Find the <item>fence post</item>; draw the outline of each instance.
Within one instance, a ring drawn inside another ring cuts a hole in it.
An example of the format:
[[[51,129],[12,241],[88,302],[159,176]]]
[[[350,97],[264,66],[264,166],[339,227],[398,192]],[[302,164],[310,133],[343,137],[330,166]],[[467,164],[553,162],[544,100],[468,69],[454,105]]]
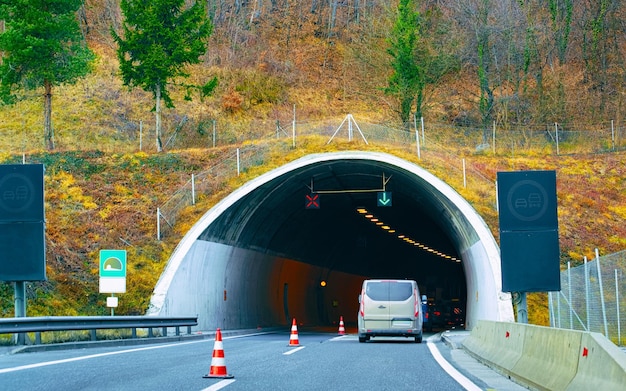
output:
[[[571,285],[572,287],[571,278],[571,265],[569,261],[568,261],[567,265],[568,275],[568,297],[570,312],[569,310],[570,325],[570,329],[574,330],[573,323],[573,309],[572,296],[572,292]]]
[[[556,141],[556,145],[557,155],[560,155],[559,148],[559,136],[558,129],[558,125],[555,121],[555,125]]]
[[[192,172],[191,176],[192,198],[192,205],[195,205],[195,176]]]
[[[293,112],[292,131],[292,147],[295,148],[296,144],[296,106],[294,103],[293,108]]]
[[[213,132],[212,145],[214,149],[216,145],[216,121],[217,120],[213,119]]]
[[[553,297],[552,292],[548,292],[548,302],[549,306],[550,322],[550,327],[556,327],[556,317],[554,313],[554,308]]]
[[[558,328],[562,328],[562,323],[561,306],[561,302],[558,292],[556,295],[558,299],[557,302],[557,310]]]
[[[425,132],[424,119],[425,118],[421,117],[421,121],[422,137],[422,145],[425,146]]]
[[[416,113],[414,113],[414,124],[416,139],[416,144],[418,160],[419,159],[421,160],[420,142],[419,137],[419,131],[417,127],[416,118]]]
[[[160,217],[161,213],[160,212],[160,208],[157,208],[157,240],[161,240],[160,223]]]
[[[601,304],[605,333],[605,338],[609,338],[605,303],[602,278],[601,271],[599,255],[599,251],[596,247],[595,251],[596,261],[600,291]]]
[[[589,299],[589,274],[587,258],[585,255],[584,260],[584,267],[585,289],[585,294],[586,316],[586,331],[591,331],[590,328],[590,317],[589,310],[590,312]]]
[[[621,329],[620,308],[620,302],[619,304],[620,298],[619,292],[618,275],[618,270],[614,269],[615,280],[616,302],[617,325],[618,340],[617,341],[619,346],[621,346]]]
[[[494,119],[493,124],[492,141],[492,151],[495,156],[496,150],[496,123]]]
[[[615,137],[614,124],[614,120],[611,120],[611,134],[612,146],[612,150],[615,151]]]
[[[236,151],[237,167],[237,176],[241,175],[240,174],[240,150],[238,147]]]

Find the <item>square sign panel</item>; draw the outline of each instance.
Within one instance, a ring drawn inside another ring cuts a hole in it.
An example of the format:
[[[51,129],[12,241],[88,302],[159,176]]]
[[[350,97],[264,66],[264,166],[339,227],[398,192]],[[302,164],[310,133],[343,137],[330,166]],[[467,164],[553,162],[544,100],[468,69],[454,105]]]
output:
[[[26,222],[22,223],[0,223],[0,281],[38,281],[46,279],[45,250],[45,228],[43,222]]]
[[[12,164],[10,165],[0,165],[0,222],[44,222],[44,166],[41,164]]]
[[[522,231],[518,232],[501,232],[501,237],[502,292],[537,292],[560,291],[560,265],[559,260],[560,254],[557,231],[545,231],[535,232]]]
[[[557,212],[556,171],[520,171],[518,172],[498,172],[497,177],[499,216],[500,231],[525,231],[554,230],[558,228]]]

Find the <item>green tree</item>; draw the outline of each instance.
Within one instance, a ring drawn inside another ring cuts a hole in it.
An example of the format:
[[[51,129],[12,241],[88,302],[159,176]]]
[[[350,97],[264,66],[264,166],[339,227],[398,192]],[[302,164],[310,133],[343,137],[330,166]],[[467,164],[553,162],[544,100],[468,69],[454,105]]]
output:
[[[112,35],[118,46],[117,53],[124,85],[131,88],[139,86],[144,90],[152,93],[155,100],[155,122],[157,150],[162,152],[161,131],[161,99],[168,108],[174,107],[168,88],[179,78],[187,78],[189,74],[185,69],[187,65],[199,63],[199,57],[206,52],[209,38],[213,28],[211,21],[207,17],[203,2],[194,2],[190,7],[185,7],[185,0],[121,0],[121,6],[125,19],[122,27],[123,37],[112,30]],[[210,94],[217,85],[217,79],[215,77],[203,86],[183,85],[187,92],[186,99],[190,99],[190,93],[194,90],[199,90],[203,96]]]
[[[18,98],[16,90],[34,90],[43,87],[44,93],[44,137],[46,146],[50,151],[55,148],[52,121],[52,87],[67,83],[72,83],[90,72],[94,56],[86,45],[77,20],[76,11],[82,6],[82,0],[0,0],[0,18],[5,24],[5,29],[0,34],[0,51],[2,56],[0,67],[0,100],[6,104],[15,103]]]
[[[388,42],[390,46],[387,51],[392,58],[391,64],[393,71],[388,80],[388,86],[384,92],[397,97],[399,101],[399,112],[401,120],[407,130],[410,126],[411,112],[417,94],[423,92],[423,71],[415,60],[415,55],[417,48],[419,15],[412,0],[400,0],[397,9],[397,17],[393,26]]]
[[[398,98],[400,109],[400,117],[405,129],[409,129],[411,121],[411,112],[414,105],[416,117],[422,117],[426,95],[427,86],[435,85],[442,77],[458,68],[458,60],[446,50],[448,45],[453,45],[442,37],[447,33],[446,28],[439,23],[438,14],[431,9],[421,13],[416,10],[415,0],[400,0],[396,19],[390,36],[388,40],[389,46],[387,52],[392,58],[391,64],[393,71],[388,80],[388,85],[385,92]]]

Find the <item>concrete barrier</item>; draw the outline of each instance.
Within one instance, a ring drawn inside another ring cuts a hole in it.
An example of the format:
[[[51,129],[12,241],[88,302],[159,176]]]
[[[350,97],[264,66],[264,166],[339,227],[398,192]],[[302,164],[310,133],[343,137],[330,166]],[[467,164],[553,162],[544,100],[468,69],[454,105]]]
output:
[[[505,322],[479,321],[470,334],[463,342],[465,350],[489,366],[513,378],[517,381],[530,387],[542,390],[626,390],[626,354],[600,334]]]
[[[593,389],[598,390],[626,390],[626,354],[601,334],[595,333],[585,333],[582,338],[579,356],[577,373],[575,377],[568,387],[567,391],[589,390]]]
[[[521,357],[523,350],[523,345],[525,329],[521,327],[516,327],[516,323],[504,322],[480,321],[472,330],[470,336],[463,341],[464,347],[476,356],[496,366],[499,371],[507,374],[511,374],[512,369]]]
[[[578,355],[583,332],[521,324],[517,326],[526,328],[522,355],[513,368],[512,373],[523,382],[539,389],[552,390],[565,390],[575,375],[578,367]]]

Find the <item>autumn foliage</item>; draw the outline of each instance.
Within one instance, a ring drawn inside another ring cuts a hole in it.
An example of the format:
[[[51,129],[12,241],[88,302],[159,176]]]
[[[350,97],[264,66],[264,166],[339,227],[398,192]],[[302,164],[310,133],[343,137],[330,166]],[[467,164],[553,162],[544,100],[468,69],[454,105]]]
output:
[[[25,95],[13,106],[0,106],[0,163],[45,163],[47,258],[48,281],[27,284],[28,315],[105,315],[105,296],[98,293],[98,250],[105,248],[126,248],[132,261],[129,265],[128,289],[116,314],[143,314],[161,271],[181,236],[217,199],[254,176],[308,153],[337,149],[374,149],[392,153],[420,164],[449,183],[475,207],[498,237],[493,182],[499,170],[556,169],[562,263],[578,264],[597,247],[602,255],[626,249],[626,166],[623,101],[624,42],[588,41],[607,34],[623,12],[617,1],[596,24],[583,24],[583,16],[593,14],[594,2],[581,2],[572,15],[576,20],[562,59],[544,46],[498,58],[528,59],[528,69],[510,67],[489,79],[495,102],[491,116],[498,129],[544,129],[558,123],[565,129],[582,129],[593,138],[596,126],[615,131],[617,143],[592,152],[569,140],[567,154],[557,155],[552,147],[537,146],[523,140],[509,150],[476,150],[476,140],[467,138],[468,131],[477,131],[488,135],[492,127],[481,120],[476,52],[468,49],[466,25],[448,23],[460,10],[453,7],[478,2],[425,2],[433,25],[450,28],[445,48],[459,48],[459,53],[445,53],[465,60],[455,74],[438,81],[425,92],[423,112],[428,121],[457,127],[453,136],[441,142],[447,151],[425,151],[421,160],[401,147],[342,143],[325,144],[327,139],[299,138],[297,148],[291,149],[289,141],[276,141],[276,153],[238,178],[222,179],[215,194],[201,195],[197,206],[183,210],[171,234],[161,241],[156,238],[156,210],[190,179],[190,175],[210,169],[234,148],[289,128],[293,121],[314,121],[351,114],[399,130],[398,103],[384,94],[390,70],[386,44],[393,18],[395,1],[345,2],[332,13],[338,1],[209,2],[215,29],[201,63],[190,67],[189,83],[201,84],[215,76],[219,82],[212,96],[187,102],[183,88],[169,91],[176,107],[163,111],[163,153],[156,153],[152,95],[138,89],[130,90],[123,86],[110,29],[120,30],[122,18],[118,1],[87,0],[78,15],[90,49],[97,55],[93,72],[74,85],[58,85],[53,96],[56,152],[44,152],[40,90]],[[542,31],[539,43],[557,42],[553,39],[562,20],[552,25],[545,6],[524,15],[530,31]],[[12,285],[0,282],[0,317],[13,315]],[[546,324],[545,302],[541,296],[531,303],[534,323]],[[480,178],[465,186],[457,168],[461,157],[466,158],[470,173]],[[588,32],[580,26],[594,26],[602,31]],[[490,18],[503,23],[506,18]],[[250,8],[263,3],[263,9]]]

